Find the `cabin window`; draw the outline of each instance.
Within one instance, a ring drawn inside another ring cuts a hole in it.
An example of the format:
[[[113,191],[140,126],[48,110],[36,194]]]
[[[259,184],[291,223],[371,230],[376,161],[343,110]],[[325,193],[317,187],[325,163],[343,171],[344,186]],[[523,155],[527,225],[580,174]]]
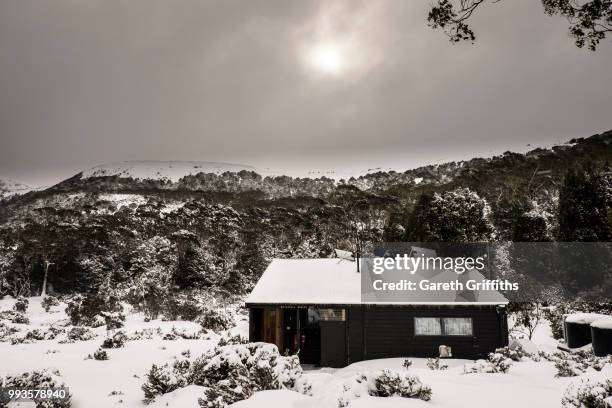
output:
[[[440,318],[420,317],[415,317],[415,335],[441,335],[442,331],[441,323]]]
[[[317,309],[319,319],[323,321],[346,321],[346,313],[345,309]]]
[[[463,317],[464,318],[443,318],[443,330],[445,335],[454,336],[472,336],[473,334],[472,319]]]
[[[442,335],[447,336],[473,336],[473,330],[472,319],[463,317],[459,318],[418,317],[417,317],[414,319],[415,325],[415,335],[432,336],[438,336]]]

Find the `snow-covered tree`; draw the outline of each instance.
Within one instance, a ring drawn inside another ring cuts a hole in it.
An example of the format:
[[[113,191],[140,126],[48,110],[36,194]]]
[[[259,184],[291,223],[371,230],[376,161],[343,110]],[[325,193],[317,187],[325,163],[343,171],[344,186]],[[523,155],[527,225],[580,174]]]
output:
[[[487,241],[493,237],[494,229],[489,219],[490,209],[486,200],[468,188],[457,188],[457,189],[440,193],[428,194],[423,194],[419,198],[408,223],[407,240],[414,242],[478,242]]]

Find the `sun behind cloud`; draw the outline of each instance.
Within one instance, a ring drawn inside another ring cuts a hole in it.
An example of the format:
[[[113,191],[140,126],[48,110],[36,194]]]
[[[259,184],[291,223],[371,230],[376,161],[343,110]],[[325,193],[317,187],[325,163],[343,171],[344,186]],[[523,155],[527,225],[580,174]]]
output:
[[[337,45],[330,43],[324,43],[315,46],[311,49],[307,58],[310,65],[315,69],[323,73],[330,74],[340,74],[346,66],[345,56]]]

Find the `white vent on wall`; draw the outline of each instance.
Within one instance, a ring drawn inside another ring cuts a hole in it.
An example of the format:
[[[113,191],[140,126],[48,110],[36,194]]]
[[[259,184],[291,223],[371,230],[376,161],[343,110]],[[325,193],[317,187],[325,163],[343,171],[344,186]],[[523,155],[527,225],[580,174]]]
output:
[[[439,357],[442,358],[448,358],[452,357],[452,350],[450,346],[442,345],[440,345],[439,348]]]

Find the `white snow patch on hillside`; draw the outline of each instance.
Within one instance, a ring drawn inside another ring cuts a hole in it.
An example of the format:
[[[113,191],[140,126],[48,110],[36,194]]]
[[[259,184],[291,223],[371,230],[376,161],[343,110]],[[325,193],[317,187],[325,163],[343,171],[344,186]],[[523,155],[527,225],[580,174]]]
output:
[[[172,202],[174,203],[169,203],[165,204],[163,208],[159,211],[163,214],[167,214],[178,211],[181,208],[187,203],[183,202]]]
[[[226,163],[191,161],[129,161],[131,162],[114,163],[106,164],[94,167],[83,172],[82,178],[109,176],[118,176],[124,178],[130,178],[144,180],[148,179],[153,180],[164,180],[176,182],[181,178],[187,175],[192,175],[200,173],[208,173],[221,174],[225,172],[237,172],[242,170],[255,171],[254,167],[246,165]]]
[[[133,204],[137,206],[140,205],[145,204],[147,201],[145,197],[141,195],[137,194],[128,194],[110,193],[108,194],[102,194],[98,196],[99,200],[112,202],[116,205],[118,209],[123,208],[121,207],[129,206]]]
[[[0,179],[0,199],[3,199],[18,195],[21,195],[31,191],[34,189],[33,187],[20,183],[10,179]]]

